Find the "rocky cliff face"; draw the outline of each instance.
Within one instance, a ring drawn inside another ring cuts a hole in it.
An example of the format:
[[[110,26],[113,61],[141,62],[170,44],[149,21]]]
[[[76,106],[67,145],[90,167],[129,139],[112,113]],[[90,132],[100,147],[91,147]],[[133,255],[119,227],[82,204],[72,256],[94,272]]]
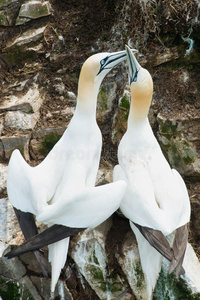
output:
[[[7,0],[0,3],[0,162],[0,216],[0,296],[5,299],[19,299],[20,292],[23,299],[50,299],[49,281],[42,278],[40,271],[34,261],[31,253],[9,261],[2,256],[5,251],[24,241],[6,193],[6,173],[9,157],[14,149],[18,148],[30,165],[36,165],[44,158],[66,129],[72,116],[76,103],[76,95],[79,72],[82,64],[86,58],[96,52],[121,50],[128,41],[133,47],[139,49],[139,62],[151,72],[154,82],[154,94],[149,116],[152,127],[157,138],[169,163],[181,173],[188,187],[192,208],[189,240],[199,258],[200,250],[200,226],[199,222],[200,200],[200,160],[199,156],[200,144],[200,92],[199,69],[200,64],[199,15],[200,4],[197,0],[184,1],[146,1],[142,0],[94,1],[23,1]],[[72,238],[68,260],[62,273],[55,295],[55,299],[145,299],[146,289],[135,238],[126,219],[115,215],[94,230],[88,230]],[[103,134],[103,146],[101,162],[96,184],[111,182],[113,165],[117,164],[117,146],[126,129],[126,125],[130,103],[130,95],[127,83],[127,70],[124,62],[110,73],[103,82],[98,99],[97,119]],[[199,299],[199,295],[190,295],[200,292],[200,268],[198,259],[189,244],[187,251],[188,275],[177,282],[175,278],[167,276],[165,261],[155,292],[155,299],[165,299],[169,297],[179,299]],[[44,228],[42,224],[38,224],[40,231]],[[8,298],[6,290],[12,294]]]

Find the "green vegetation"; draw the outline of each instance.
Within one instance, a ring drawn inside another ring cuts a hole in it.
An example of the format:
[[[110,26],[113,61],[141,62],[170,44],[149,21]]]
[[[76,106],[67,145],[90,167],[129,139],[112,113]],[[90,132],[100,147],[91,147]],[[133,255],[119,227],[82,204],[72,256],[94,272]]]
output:
[[[0,297],[4,300],[19,300],[21,299],[20,294],[20,289],[19,285],[11,281],[12,280],[6,281],[5,279],[1,278],[0,279]]]
[[[136,284],[137,288],[141,288],[143,285],[145,281],[144,275],[141,265],[140,261],[138,261],[135,265],[134,267],[135,273],[137,279],[137,283]]]
[[[161,133],[164,134],[171,135],[176,132],[176,124],[173,124],[172,121],[168,120],[164,121],[165,122],[161,121],[160,128]]]
[[[92,265],[90,267],[90,273],[92,274],[93,278],[99,281],[104,281],[104,277],[103,273],[99,267],[94,267],[96,266]]]
[[[124,95],[121,99],[120,103],[120,107],[122,107],[128,110],[130,109],[130,103],[127,95]]]
[[[98,104],[101,111],[106,111],[108,109],[107,102],[107,93],[105,87],[102,86],[100,89],[98,96]]]
[[[168,155],[171,162],[174,166],[178,168],[182,165],[187,165],[195,162],[195,150],[186,140],[177,138],[172,140],[171,141],[171,145],[168,150]]]
[[[92,254],[90,258],[90,262],[93,262],[97,265],[99,265],[99,262],[97,256],[96,258],[96,254],[95,249],[94,249]]]
[[[153,300],[161,300],[159,299],[168,300],[174,299],[181,300],[199,300],[200,298],[200,294],[193,294],[192,292],[187,286],[186,282],[181,278],[177,279],[174,274],[169,274],[163,270],[163,268],[162,267],[159,278],[155,287]]]
[[[62,136],[54,132],[51,132],[49,133],[48,134],[44,136],[43,141],[42,140],[41,145],[39,149],[40,154],[45,155],[47,155],[54,146],[59,140],[61,137]]]

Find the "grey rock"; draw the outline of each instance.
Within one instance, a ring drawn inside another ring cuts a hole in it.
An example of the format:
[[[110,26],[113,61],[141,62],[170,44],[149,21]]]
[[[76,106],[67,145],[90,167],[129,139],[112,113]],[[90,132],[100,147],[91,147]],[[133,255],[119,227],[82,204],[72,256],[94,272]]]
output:
[[[7,199],[4,198],[0,199],[0,241],[2,242],[6,240],[6,230],[7,224],[6,226],[7,218],[7,205],[6,200]]]
[[[18,47],[22,47],[20,48],[22,52],[26,50],[25,46],[27,46],[32,43],[34,43],[41,39],[43,36],[44,32],[46,28],[46,26],[44,26],[39,28],[34,29],[30,29],[26,31],[13,41],[7,45],[6,49],[4,49],[4,51],[8,51],[8,50],[13,48],[17,46]]]
[[[37,112],[33,114],[25,113],[21,111],[10,111],[5,114],[5,128],[8,129],[9,129],[28,130],[33,129],[39,119],[39,112]]]
[[[198,153],[198,148],[200,144],[199,118],[190,119],[182,118],[177,118],[169,119],[165,117],[158,113],[157,119],[159,124],[159,129],[158,138],[161,145],[163,151],[167,157],[172,167],[178,170],[182,175],[195,178],[200,178],[200,159]]]
[[[50,9],[50,5],[48,1],[43,2],[41,1],[30,1],[21,5],[21,9],[20,9],[18,17],[16,21],[16,25],[20,25],[25,23],[33,19],[35,19],[50,15],[51,14]]]
[[[1,137],[1,141],[3,145],[4,154],[6,159],[9,159],[14,149],[18,149],[20,150],[22,155],[24,156],[26,160],[29,160],[29,148],[28,150],[30,138],[31,135],[29,134],[26,135],[16,136],[7,137],[5,136]]]
[[[64,300],[73,300],[72,296],[67,287],[65,283],[60,280],[59,280],[54,293],[52,294],[50,290],[51,281],[50,279],[40,278],[36,276],[31,276],[30,278],[32,282],[41,296],[42,296],[42,299],[48,300],[53,298],[54,300],[54,297],[59,297],[59,299]]]
[[[19,259],[19,258],[8,259],[5,257],[4,256],[7,252],[11,250],[10,246],[7,245],[6,248],[2,254],[0,262],[0,267],[2,274],[6,277],[18,280],[23,277],[26,273],[26,269],[22,263]]]
[[[7,165],[5,164],[0,163],[0,180],[1,178],[0,185],[0,192],[1,192],[6,188],[7,172]]]
[[[107,267],[107,257],[105,249],[105,243],[107,234],[109,229],[112,224],[111,219],[109,219],[94,229],[87,229],[82,233],[78,235],[72,242],[71,247],[71,254],[70,254],[76,263],[80,272],[95,292],[99,297],[101,299],[115,299],[122,294],[127,290],[127,286],[123,279],[115,274],[109,274]]]
[[[5,26],[13,26],[15,23],[16,18],[19,10],[20,8],[20,2],[18,1],[8,1],[4,0],[0,2],[0,25]]]
[[[29,296],[30,294],[33,298],[34,299],[40,300],[44,299],[42,293],[41,296],[38,290],[37,290],[35,286],[31,280],[28,276],[25,276],[19,280],[20,285],[21,287],[22,299],[28,299],[26,298],[25,297],[28,290]]]

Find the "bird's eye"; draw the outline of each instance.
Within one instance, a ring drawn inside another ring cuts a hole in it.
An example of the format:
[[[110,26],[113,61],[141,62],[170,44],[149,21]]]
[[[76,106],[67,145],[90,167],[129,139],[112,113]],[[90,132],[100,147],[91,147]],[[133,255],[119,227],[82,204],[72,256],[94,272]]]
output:
[[[104,65],[105,65],[106,62],[108,58],[107,56],[106,58],[102,59],[100,63],[102,67]]]

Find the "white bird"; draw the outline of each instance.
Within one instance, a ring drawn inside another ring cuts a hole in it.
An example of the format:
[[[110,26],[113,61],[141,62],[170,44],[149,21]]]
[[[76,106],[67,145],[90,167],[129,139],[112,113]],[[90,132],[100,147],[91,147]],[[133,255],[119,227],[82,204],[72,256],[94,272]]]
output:
[[[100,85],[104,77],[113,67],[126,58],[126,51],[110,53],[101,53],[93,55],[86,60],[82,67],[79,79],[78,89],[77,104],[74,115],[68,127],[62,137],[42,162],[34,168],[27,164],[18,150],[13,151],[8,168],[7,188],[10,201],[15,208],[24,212],[28,212],[34,214],[37,220],[49,225],[57,224],[57,229],[62,225],[76,229],[82,230],[82,228],[94,228],[105,220],[118,208],[123,195],[125,191],[126,183],[122,181],[97,187],[94,187],[99,164],[102,144],[102,138],[100,130],[96,122],[96,111],[97,97]],[[52,277],[51,290],[53,292],[61,270],[65,263],[67,255],[69,242],[69,238],[61,239],[57,230],[54,239],[59,241],[53,244],[49,245],[49,260],[52,266]],[[12,257],[8,253],[6,257]],[[71,234],[64,234],[65,237]]]
[[[162,255],[172,262],[169,267],[170,274],[175,268],[177,276],[182,270],[182,264],[187,243],[188,233],[187,224],[190,219],[190,203],[186,187],[183,180],[177,171],[171,168],[164,156],[150,126],[148,118],[148,113],[151,102],[153,91],[153,83],[151,75],[146,69],[142,68],[127,45],[127,53],[129,69],[130,86],[131,94],[131,102],[126,133],[124,135],[119,145],[118,152],[118,157],[119,165],[115,166],[113,175],[114,181],[122,179],[127,182],[127,188],[120,206],[122,213],[129,219],[131,227],[136,236],[140,255],[141,263],[147,285],[147,289],[148,299],[151,299],[152,295],[161,267],[161,263]],[[175,231],[175,237],[172,249],[166,237],[170,234]]]

